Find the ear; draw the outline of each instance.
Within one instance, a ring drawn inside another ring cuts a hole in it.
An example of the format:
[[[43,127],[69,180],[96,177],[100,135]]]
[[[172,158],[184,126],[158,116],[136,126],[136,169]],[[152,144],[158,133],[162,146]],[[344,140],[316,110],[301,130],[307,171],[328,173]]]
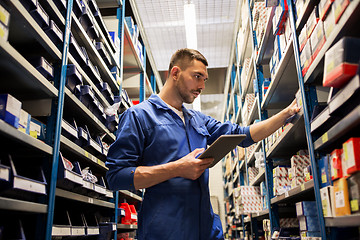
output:
[[[177,80],[181,70],[178,66],[174,66],[171,70],[170,74],[172,78],[172,79]]]

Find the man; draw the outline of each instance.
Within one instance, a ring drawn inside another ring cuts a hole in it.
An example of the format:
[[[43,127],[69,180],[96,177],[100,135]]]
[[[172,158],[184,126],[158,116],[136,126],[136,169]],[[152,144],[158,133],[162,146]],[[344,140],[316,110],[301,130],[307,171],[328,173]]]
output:
[[[204,56],[196,50],[186,49],[180,49],[172,56],[169,68],[169,75],[163,88],[158,95],[153,95],[146,101],[129,109],[121,115],[117,139],[110,148],[106,165],[109,169],[107,173],[107,179],[111,189],[115,190],[124,189],[146,189],[139,214],[138,231],[138,239],[155,240],[197,240],[224,239],[220,220],[218,216],[214,214],[211,206],[208,185],[209,172],[207,168],[213,159],[197,159],[196,156],[219,137],[224,134],[246,134],[246,138],[240,146],[246,147],[267,137],[283,125],[285,121],[299,110],[294,101],[290,106],[271,118],[249,127],[241,127],[230,122],[222,123],[197,111],[189,110],[183,107],[182,103],[192,103],[205,87],[205,82],[208,78],[207,67],[208,63]]]

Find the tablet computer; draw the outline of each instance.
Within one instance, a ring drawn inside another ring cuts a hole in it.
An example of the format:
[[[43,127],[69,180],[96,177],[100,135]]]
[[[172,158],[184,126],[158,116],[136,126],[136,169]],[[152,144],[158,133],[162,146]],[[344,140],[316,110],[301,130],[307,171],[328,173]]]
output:
[[[198,158],[200,159],[205,158],[214,158],[214,161],[209,165],[209,169],[215,165],[223,158],[246,138],[246,134],[233,134],[231,135],[222,135],[211,144]]]

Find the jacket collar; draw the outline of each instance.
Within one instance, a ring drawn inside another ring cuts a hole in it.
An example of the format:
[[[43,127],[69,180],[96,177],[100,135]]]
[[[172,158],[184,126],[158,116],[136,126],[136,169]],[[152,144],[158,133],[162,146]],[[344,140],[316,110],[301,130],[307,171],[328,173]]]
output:
[[[149,97],[148,101],[154,105],[157,109],[171,110],[166,104],[158,95],[154,94],[153,94]],[[182,108],[184,115],[186,114],[190,117],[194,116],[192,115],[194,114],[183,106],[185,105],[182,105]]]

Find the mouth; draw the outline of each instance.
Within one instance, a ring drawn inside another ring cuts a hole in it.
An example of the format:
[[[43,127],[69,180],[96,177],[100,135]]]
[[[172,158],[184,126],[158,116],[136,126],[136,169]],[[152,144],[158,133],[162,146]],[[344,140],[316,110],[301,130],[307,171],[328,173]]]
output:
[[[195,97],[195,98],[197,97],[202,93],[198,91],[194,91],[193,94]]]

